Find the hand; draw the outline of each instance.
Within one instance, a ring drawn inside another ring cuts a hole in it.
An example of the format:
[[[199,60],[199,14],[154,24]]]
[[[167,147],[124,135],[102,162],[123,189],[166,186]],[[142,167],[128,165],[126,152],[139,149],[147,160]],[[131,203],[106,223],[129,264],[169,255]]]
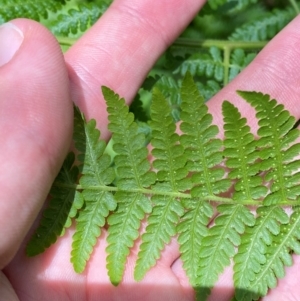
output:
[[[157,265],[150,270],[142,282],[137,283],[133,280],[132,271],[137,249],[132,250],[122,284],[115,288],[109,282],[105,266],[105,232],[101,235],[85,272],[79,275],[74,272],[69,260],[73,229],[68,230],[65,236],[43,254],[33,258],[27,258],[24,254],[24,246],[30,233],[24,239],[42,206],[51,185],[69,148],[72,128],[72,99],[89,118],[95,118],[104,138],[108,139],[106,112],[100,89],[101,85],[109,86],[128,101],[132,99],[147,73],[159,56],[187,25],[205,1],[159,1],[155,6],[151,0],[117,0],[94,27],[75,45],[63,57],[52,35],[37,23],[27,20],[15,20],[11,22],[22,32],[24,37],[19,50],[0,70],[1,109],[0,115],[1,164],[4,168],[0,178],[0,228],[2,232],[0,242],[0,268],[4,268],[0,278],[0,300],[19,300],[23,301],[42,300],[102,300],[137,300],[175,300],[193,300],[194,295],[182,268],[176,238],[166,247]],[[217,123],[222,123],[221,102],[225,99],[232,100],[245,114],[246,108],[235,93],[236,89],[261,91],[271,95],[284,103],[296,118],[300,118],[300,108],[296,106],[300,93],[298,51],[300,44],[297,38],[300,21],[299,17],[277,36],[259,55],[249,67],[210,101],[210,109]],[[295,257],[295,265],[288,269],[286,278],[263,300],[294,300],[300,293],[296,282],[299,257]],[[230,300],[233,294],[232,271],[228,267],[214,289],[209,300]]]

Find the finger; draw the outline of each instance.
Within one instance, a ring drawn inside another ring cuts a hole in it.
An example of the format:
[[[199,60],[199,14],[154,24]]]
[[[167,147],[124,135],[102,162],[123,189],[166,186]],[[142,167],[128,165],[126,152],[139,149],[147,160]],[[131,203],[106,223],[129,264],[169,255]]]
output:
[[[0,300],[3,301],[1,300],[19,301],[18,297],[15,292],[8,280],[6,276],[0,271]]]
[[[107,233],[103,230],[95,247],[90,260],[85,270],[82,274],[75,273],[69,258],[71,250],[71,246],[70,241],[74,233],[74,229],[67,229],[65,235],[59,239],[59,243],[52,246],[44,253],[33,258],[27,258],[24,253],[19,251],[17,255],[5,270],[8,279],[9,278],[21,301],[38,300],[48,301],[57,300],[66,300],[66,295],[68,300],[83,300],[98,301],[101,295],[101,301],[123,300],[124,301],[160,301],[164,300],[181,301],[193,300],[194,293],[190,287],[183,289],[179,284],[177,279],[170,269],[161,264],[149,271],[143,280],[137,283],[133,278],[133,267],[131,264],[131,258],[127,258],[126,269],[122,282],[117,286],[112,285],[107,274],[106,263],[106,241]]]
[[[88,119],[95,118],[104,138],[108,138],[106,107],[101,93],[100,86],[105,85],[114,90],[129,102],[131,101],[148,72],[158,58],[163,52],[189,23],[204,3],[204,0],[171,1],[167,0],[117,0],[91,29],[66,53],[65,58],[69,68],[73,98],[75,102],[85,114]]]
[[[0,248],[0,268],[7,264],[14,255],[26,233],[34,220],[49,190],[51,184],[58,171],[64,157],[69,147],[72,129],[72,105],[69,94],[68,76],[60,48],[52,35],[44,28],[35,22],[18,18],[0,29],[1,38],[0,47],[1,51],[14,48],[19,42],[19,48],[14,55],[1,56],[3,65],[0,69],[0,89],[1,93],[0,108],[0,150],[1,164],[0,187],[0,227],[1,231]],[[11,42],[13,35],[18,40],[15,44]]]

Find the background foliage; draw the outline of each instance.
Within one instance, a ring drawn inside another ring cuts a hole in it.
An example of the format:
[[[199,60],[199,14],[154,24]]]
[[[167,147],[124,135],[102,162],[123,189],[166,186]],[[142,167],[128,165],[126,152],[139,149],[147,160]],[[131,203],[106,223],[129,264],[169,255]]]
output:
[[[300,1],[292,0],[209,0],[182,34],[161,57],[150,72],[137,95],[131,109],[139,121],[140,130],[149,133],[149,128],[145,122],[149,119],[149,111],[152,89],[158,87],[169,101],[174,119],[178,121],[181,102],[179,88],[184,74],[188,71],[193,75],[201,92],[205,99],[209,99],[236,76],[244,67],[248,65],[263,46],[300,12]],[[46,1],[28,0],[18,0],[14,1],[0,0],[0,24],[13,18],[20,17],[26,17],[39,21],[50,29],[55,34],[64,50],[68,49],[86,30],[96,22],[110,5],[113,0],[50,0]]]

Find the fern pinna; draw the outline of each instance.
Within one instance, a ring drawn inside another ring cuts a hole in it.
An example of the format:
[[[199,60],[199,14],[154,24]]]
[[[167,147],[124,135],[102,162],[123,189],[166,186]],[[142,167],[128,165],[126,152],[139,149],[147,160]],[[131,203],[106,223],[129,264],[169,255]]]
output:
[[[87,122],[76,108],[74,137],[79,167],[74,166],[74,154],[68,156],[50,191],[50,202],[40,226],[27,247],[27,254],[32,256],[42,252],[54,243],[75,216],[76,229],[73,239],[71,259],[76,272],[83,272],[103,226],[108,226],[107,249],[107,270],[112,283],[117,286],[122,280],[127,258],[137,239],[142,239],[133,277],[139,282],[155,264],[166,244],[177,235],[183,265],[191,284],[195,288],[197,300],[206,300],[221,273],[233,262],[235,293],[234,300],[257,300],[277,284],[277,279],[284,276],[284,267],[292,264],[292,252],[300,254],[300,220],[299,199],[300,161],[297,157],[300,152],[300,144],[296,142],[300,135],[299,130],[295,128],[296,120],[281,104],[267,95],[257,92],[238,91],[239,95],[255,109],[259,128],[257,133],[252,133],[247,121],[230,101],[223,101],[222,109],[224,124],[224,140],[219,139],[219,128],[213,124],[213,119],[191,75],[186,74],[181,89],[180,135],[172,116],[172,109],[161,92],[154,88],[149,125],[151,132],[151,152],[147,145],[145,135],[141,132],[124,100],[105,86],[102,90],[106,100],[109,117],[109,129],[112,133],[114,156],[113,161],[107,153],[106,144],[101,140],[94,120]],[[147,224],[144,233],[140,234],[142,220]],[[288,215],[283,209],[291,206],[292,215]]]

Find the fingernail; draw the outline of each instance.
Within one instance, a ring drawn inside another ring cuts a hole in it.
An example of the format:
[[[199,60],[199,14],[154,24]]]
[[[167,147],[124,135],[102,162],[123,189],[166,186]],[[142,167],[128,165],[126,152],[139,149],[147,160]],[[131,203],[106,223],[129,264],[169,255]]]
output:
[[[10,61],[18,50],[24,38],[24,36],[22,32],[18,27],[11,23],[5,23],[0,26],[0,67],[4,65]]]

